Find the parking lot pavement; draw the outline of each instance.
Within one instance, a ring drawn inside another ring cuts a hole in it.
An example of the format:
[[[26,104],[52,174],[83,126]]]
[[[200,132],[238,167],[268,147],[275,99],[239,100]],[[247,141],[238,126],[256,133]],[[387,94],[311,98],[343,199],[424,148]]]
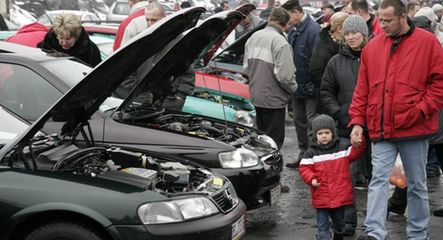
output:
[[[311,200],[308,186],[301,181],[297,170],[289,169],[285,167],[282,173],[282,183],[288,185],[291,190],[287,193],[283,193],[276,205],[255,210],[248,212],[247,219],[247,231],[244,240],[310,240],[315,239],[316,225],[315,211],[311,206]],[[282,148],[282,153],[286,162],[293,161],[298,153],[297,142],[293,125],[292,120],[287,117],[286,126],[286,137],[285,142]],[[443,178],[428,178],[428,183],[430,203],[430,209],[433,210],[443,204]],[[402,216],[391,214],[388,219],[388,223],[389,239],[396,240],[405,239],[406,216]],[[356,191],[358,222],[359,226],[356,233],[363,232],[362,225],[366,211],[365,212],[367,189],[360,189]],[[443,218],[431,216],[428,231],[431,239],[443,239]],[[344,238],[347,240],[352,240],[357,239],[357,236]]]

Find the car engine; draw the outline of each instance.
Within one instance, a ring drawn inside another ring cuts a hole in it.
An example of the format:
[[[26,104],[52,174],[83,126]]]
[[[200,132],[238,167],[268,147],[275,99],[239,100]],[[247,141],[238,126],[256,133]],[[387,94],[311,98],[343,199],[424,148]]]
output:
[[[103,179],[107,179],[132,185],[141,188],[167,194],[201,192],[215,192],[222,188],[225,180],[214,175],[206,169],[193,164],[186,164],[176,161],[167,160],[162,158],[135,151],[127,150],[117,147],[80,147],[71,143],[66,143],[62,145],[48,147],[47,143],[42,144],[40,140],[39,146],[34,144],[33,151],[36,156],[36,161],[39,169],[53,171],[64,172]]]

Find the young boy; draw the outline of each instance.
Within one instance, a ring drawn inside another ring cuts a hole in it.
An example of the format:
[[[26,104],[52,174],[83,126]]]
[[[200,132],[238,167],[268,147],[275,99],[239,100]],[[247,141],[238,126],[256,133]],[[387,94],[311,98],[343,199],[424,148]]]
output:
[[[364,152],[366,146],[364,141],[359,148],[352,147],[347,139],[337,137],[335,129],[335,122],[330,116],[324,115],[320,115],[312,121],[312,128],[314,135],[314,140],[309,148],[305,153],[300,163],[299,171],[304,182],[311,186],[312,204],[317,213],[317,240],[328,240],[332,239],[337,240],[343,239],[344,217],[344,206],[349,205],[353,203],[353,193],[350,170],[349,166],[351,162],[357,160]],[[333,227],[332,233],[331,224],[329,217],[332,219]]]

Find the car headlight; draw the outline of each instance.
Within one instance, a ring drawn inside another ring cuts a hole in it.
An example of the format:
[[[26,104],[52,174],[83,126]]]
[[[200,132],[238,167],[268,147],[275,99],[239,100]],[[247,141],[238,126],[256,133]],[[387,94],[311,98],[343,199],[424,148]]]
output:
[[[278,149],[278,147],[275,141],[270,137],[266,135],[260,135],[259,134],[258,139],[269,145],[269,147],[273,148],[274,149]]]
[[[242,148],[240,148],[230,152],[223,152],[218,155],[222,168],[238,168],[249,167],[257,165],[259,163],[259,159],[258,155],[254,152],[248,149]]]
[[[250,115],[248,111],[241,110],[237,110],[234,117],[234,122],[250,127],[253,127],[254,125],[254,121],[252,117]]]
[[[205,197],[197,197],[193,198],[178,199],[171,201],[158,202],[154,202],[141,205],[138,209],[138,214],[140,218],[144,224],[156,224],[169,223],[180,222],[196,218],[198,218],[215,214],[219,212],[218,208],[215,205],[212,201]]]

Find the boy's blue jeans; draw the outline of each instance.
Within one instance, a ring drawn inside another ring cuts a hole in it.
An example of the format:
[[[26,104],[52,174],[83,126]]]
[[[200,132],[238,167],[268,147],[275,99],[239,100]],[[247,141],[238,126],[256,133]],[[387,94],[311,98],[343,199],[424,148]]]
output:
[[[428,193],[426,183],[426,167],[428,148],[428,139],[417,139],[419,140],[381,141],[372,143],[372,166],[373,164],[372,178],[369,185],[368,192],[367,214],[365,222],[366,230],[367,234],[374,237],[378,240],[382,240],[386,238],[387,234],[386,226],[387,204],[388,197],[389,180],[392,168],[398,153],[400,154],[406,174],[408,189],[407,193],[408,205],[408,210],[407,239],[421,240],[426,238],[427,234],[426,231],[430,216],[428,197]]]
[[[337,208],[316,208],[317,216],[317,231],[316,240],[328,240],[332,239],[332,230],[337,233],[342,233],[345,224],[343,219],[344,217],[344,207]],[[331,223],[330,218],[332,221],[332,229],[331,228]]]

